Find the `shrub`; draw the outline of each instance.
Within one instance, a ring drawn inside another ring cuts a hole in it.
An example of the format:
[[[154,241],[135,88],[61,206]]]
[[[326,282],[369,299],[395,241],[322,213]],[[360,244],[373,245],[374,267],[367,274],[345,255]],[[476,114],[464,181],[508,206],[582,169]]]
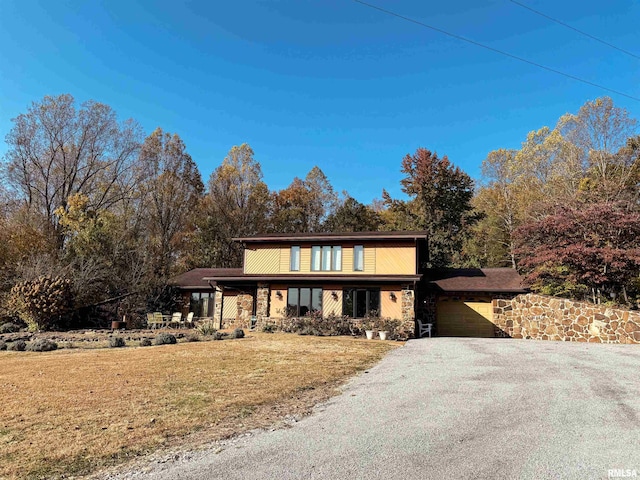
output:
[[[125,347],[126,343],[123,337],[115,336],[109,339],[109,347],[112,348],[116,348]]]
[[[177,340],[175,336],[171,334],[167,333],[161,333],[155,337],[154,342],[155,345],[176,344]]]
[[[245,333],[241,328],[237,328],[228,336],[231,338],[236,338],[238,339],[243,338],[245,337]]]
[[[0,341],[0,351],[6,350],[7,349],[7,345],[5,341],[1,340]]]
[[[27,345],[25,341],[23,340],[18,340],[8,344],[7,347],[8,350],[17,351],[23,351],[25,350]]]
[[[142,338],[140,341],[140,346],[143,347],[151,346],[152,344],[152,343],[151,339],[147,338]]]
[[[201,339],[200,335],[196,332],[197,333],[192,333],[185,336],[185,341],[188,342],[199,342]]]
[[[222,340],[228,337],[229,335],[225,333],[217,331],[211,336],[213,340]]]
[[[262,332],[267,333],[274,333],[277,329],[277,328],[276,324],[270,323],[266,323],[262,328]]]
[[[215,334],[215,332],[218,330],[214,327],[214,323],[211,321],[206,321],[198,325],[197,330],[200,334],[207,336]]]
[[[17,332],[20,330],[20,326],[12,322],[8,322],[1,325],[0,326],[0,334],[13,333]]]
[[[362,332],[362,328],[353,322],[353,320],[346,316],[342,316],[330,315],[324,318],[319,312],[311,315],[289,319],[283,327],[283,331],[291,333],[297,333],[302,335],[331,336],[346,335],[359,336]]]
[[[37,339],[29,344],[27,348],[28,351],[37,352],[43,352],[52,351],[58,349],[58,344],[55,342],[48,339]]]
[[[10,312],[16,315],[27,324],[30,331],[50,329],[62,315],[70,311],[72,303],[71,281],[62,277],[42,276],[30,281],[25,281],[15,284],[11,289],[7,306]]]

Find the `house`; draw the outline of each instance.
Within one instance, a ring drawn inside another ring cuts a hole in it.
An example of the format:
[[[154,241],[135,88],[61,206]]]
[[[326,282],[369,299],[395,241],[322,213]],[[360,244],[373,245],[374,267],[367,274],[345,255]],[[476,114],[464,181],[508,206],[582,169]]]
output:
[[[422,265],[426,263],[427,247],[426,232],[359,232],[339,234],[334,233],[272,234],[233,239],[244,247],[244,260],[242,269],[195,269],[172,279],[171,283],[181,288],[189,299],[190,311],[201,317],[211,317],[219,327],[237,326],[246,328],[250,325],[251,317],[255,317],[259,325],[268,322],[275,322],[288,316],[301,316],[314,312],[324,315],[347,315],[356,319],[374,315],[400,320],[413,332],[420,283],[424,280]]]
[[[235,238],[243,246],[244,254],[243,268],[229,269],[198,268],[173,278],[170,283],[180,288],[184,296],[185,311],[193,311],[196,317],[212,318],[217,328],[239,327],[249,328],[253,318],[258,327],[267,323],[281,324],[285,318],[313,313],[324,316],[346,315],[356,320],[372,315],[399,320],[404,331],[414,333],[416,318],[433,323],[438,334],[449,336],[503,336],[492,322],[494,300],[524,292],[519,275],[513,269],[456,269],[438,270],[425,268],[428,258],[427,233],[422,231],[382,232],[274,234]]]

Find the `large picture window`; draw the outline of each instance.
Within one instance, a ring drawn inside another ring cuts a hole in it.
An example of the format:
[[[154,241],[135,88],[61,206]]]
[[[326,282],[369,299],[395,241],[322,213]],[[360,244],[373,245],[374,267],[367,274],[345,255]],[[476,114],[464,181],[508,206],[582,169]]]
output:
[[[341,246],[312,246],[311,253],[311,271],[342,271],[342,250]]]
[[[299,271],[300,269],[300,246],[293,246],[291,247],[290,256],[290,270],[293,271]]]
[[[287,314],[290,316],[303,316],[313,312],[317,312],[322,310],[322,288],[292,287],[288,289],[287,302]]]
[[[354,318],[362,318],[368,315],[373,316],[380,314],[380,293],[379,289],[349,288],[345,288],[343,291],[343,315],[344,315]]]
[[[194,317],[213,317],[214,313],[214,307],[215,301],[214,292],[192,292],[190,300],[190,312],[194,312]]]

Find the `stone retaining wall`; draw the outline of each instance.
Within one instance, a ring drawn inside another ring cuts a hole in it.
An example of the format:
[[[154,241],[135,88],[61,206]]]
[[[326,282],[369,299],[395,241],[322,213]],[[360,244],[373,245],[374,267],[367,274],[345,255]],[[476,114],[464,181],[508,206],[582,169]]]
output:
[[[517,338],[604,343],[640,343],[640,312],[626,310],[565,299],[534,294],[523,294],[510,299],[493,299],[495,326],[506,336]]]

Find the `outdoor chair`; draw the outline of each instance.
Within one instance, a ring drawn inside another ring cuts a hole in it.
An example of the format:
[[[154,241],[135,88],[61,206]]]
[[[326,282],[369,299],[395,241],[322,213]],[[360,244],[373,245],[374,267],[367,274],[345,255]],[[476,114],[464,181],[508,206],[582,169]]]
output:
[[[431,337],[431,333],[433,324],[431,323],[423,323],[422,319],[417,319],[418,333],[418,338],[423,338],[426,334],[430,339]]]
[[[147,313],[147,326],[151,329],[157,328],[162,325],[162,320],[160,320],[159,324],[155,317],[155,314],[151,313]]]
[[[195,326],[193,318],[194,318],[194,312],[189,312],[185,321],[185,326],[188,328],[192,328]]]
[[[174,312],[172,315],[170,322],[170,326],[175,324],[176,328],[180,328],[183,322],[182,321],[182,314],[179,312]]]
[[[165,320],[163,317],[161,312],[154,312],[153,315],[156,328],[163,327],[165,326]]]

